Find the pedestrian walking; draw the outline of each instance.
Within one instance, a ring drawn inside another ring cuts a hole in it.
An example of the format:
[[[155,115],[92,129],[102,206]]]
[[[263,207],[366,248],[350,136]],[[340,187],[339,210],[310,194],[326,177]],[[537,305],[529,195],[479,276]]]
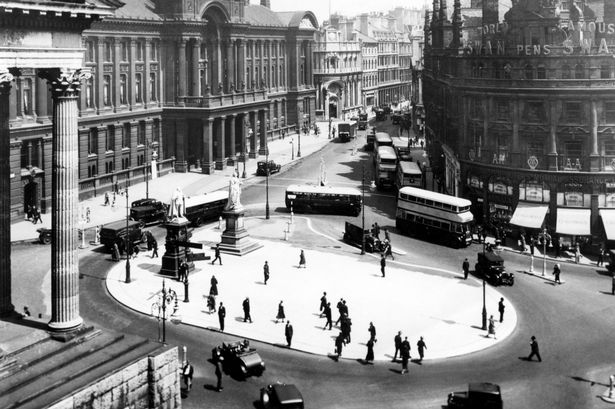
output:
[[[110,203],[109,195],[108,192],[105,192],[104,199],[104,206],[108,206]]]
[[[531,352],[527,359],[529,361],[531,361],[534,356],[536,356],[539,362],[542,362],[539,350],[539,346],[535,336],[533,336],[532,335],[530,344],[531,348]]]
[[[178,269],[178,281],[182,282],[185,281],[188,275],[188,271],[189,267],[187,263],[184,260],[180,265]]]
[[[368,331],[370,334],[370,340],[377,342],[376,335],[376,329],[372,322],[370,322],[369,326]]]
[[[292,339],[293,335],[293,328],[289,321],[287,321],[285,328],[285,335],[288,348],[292,347],[291,346]]]
[[[394,259],[394,257],[392,251],[392,247],[389,241],[385,239],[384,244],[384,252],[385,258],[388,256],[390,256],[393,261]]]
[[[575,258],[575,263],[578,264],[580,260],[580,254],[581,256],[580,249],[580,245],[578,241],[575,245],[575,252],[574,250]]]
[[[119,184],[117,180],[116,180],[114,184],[114,188],[113,193],[115,194],[119,194]]]
[[[211,284],[209,293],[215,295],[213,296],[217,296],[218,294],[218,288],[217,286],[218,282],[215,276],[216,275],[212,275],[210,282]]]
[[[400,353],[400,357],[401,357],[402,337],[402,331],[398,331],[397,335],[394,337],[394,341],[395,351],[394,356],[392,362],[396,362],[397,354]]]
[[[532,236],[530,239],[530,253],[533,257],[534,256],[535,250],[535,240]]]
[[[157,258],[159,257],[158,252],[158,244],[156,240],[154,239],[151,240],[152,253],[151,258]]]
[[[343,315],[344,305],[344,301],[341,297],[336,306],[336,307],[338,310],[339,315],[338,319],[335,324],[336,326],[340,322],[341,318]]]
[[[493,315],[491,315],[488,322],[488,332],[487,337],[490,338],[490,335],[493,335],[495,340],[496,338],[495,325],[495,321]]]
[[[419,355],[419,362],[423,362],[422,361],[424,358],[424,352],[427,347],[422,336],[421,336],[418,342],[417,343],[417,348]]]
[[[504,300],[502,296],[498,304],[498,309],[500,316],[499,322],[502,323],[503,321],[505,309]]]
[[[384,229],[383,232],[384,230],[384,237],[385,241],[390,243],[390,239],[388,229]]]
[[[332,328],[332,315],[330,303],[328,301],[324,309],[324,314],[326,319],[326,323],[324,327],[323,326],[323,330],[328,326],[330,331]]]
[[[411,348],[408,340],[406,336],[403,342],[402,341],[401,351],[402,365],[402,369],[401,374],[407,373],[408,371],[408,363],[410,359],[410,350]]]
[[[464,280],[467,280],[469,274],[469,270],[470,266],[469,261],[466,257],[462,264],[462,268],[464,276]]]
[[[341,358],[344,343],[343,340],[343,334],[340,332],[338,336],[336,337],[335,342],[335,351],[337,359],[339,359],[340,356]]]
[[[269,280],[269,266],[267,261],[265,261],[265,263],[263,267],[264,281],[264,285],[267,285],[267,281]]]
[[[223,390],[222,381],[222,363],[223,357],[221,356],[216,360],[215,365],[215,373],[217,380],[216,391],[219,392]]]
[[[367,353],[365,359],[366,362],[369,363],[373,361],[374,359],[374,352],[373,348],[374,346],[374,340],[370,339],[367,342]]]
[[[560,277],[561,271],[559,262],[558,264],[557,262],[554,266],[552,275],[553,274],[554,275],[555,283],[561,284]]]
[[[189,361],[186,361],[186,362],[182,370],[182,375],[184,383],[186,387],[187,391],[190,391],[192,386],[192,382],[194,370],[193,366],[191,365]]]
[[[384,279],[385,275],[385,270],[386,264],[385,255],[383,254],[382,253],[380,262],[381,270],[381,275]]]
[[[216,312],[215,301],[216,303],[215,297],[213,294],[209,294],[207,297],[207,303],[208,311],[211,315],[212,312]]]
[[[597,266],[601,266],[604,264],[604,260],[605,250],[604,245],[601,245],[598,256],[597,265]]]
[[[116,199],[116,192],[114,191],[113,193],[111,207],[113,208],[115,207]]]
[[[118,244],[114,242],[112,252],[112,260],[115,261],[120,261],[120,254]]]
[[[33,209],[33,224],[37,224],[37,222],[43,223],[41,216],[41,214],[37,206],[34,206]]]
[[[319,309],[320,313],[320,317],[322,317],[324,314],[325,306],[326,308],[327,304],[326,292],[323,292],[323,296],[320,299],[320,305]]]
[[[341,331],[343,335],[344,343],[347,344],[351,342],[351,327],[352,323],[351,320],[348,315],[344,313],[344,314],[341,320],[341,326],[340,324]]]
[[[226,310],[222,302],[220,302],[218,309],[218,316],[219,320],[220,330],[222,333],[224,330],[225,318],[226,314]]]
[[[306,268],[306,260],[304,251],[303,248],[300,252],[300,255],[299,266],[297,267],[302,268],[300,267]]]
[[[220,251],[220,247],[219,242],[214,249],[215,253],[215,258],[213,259],[211,264],[213,265],[217,259],[219,261],[219,265],[222,265],[222,263]]]
[[[250,323],[252,323],[252,321],[250,313],[250,302],[248,297],[247,296],[243,302],[244,319],[243,321],[245,322],[249,320]]]
[[[284,310],[283,301],[280,301],[280,302],[278,306],[278,311],[276,317],[276,323],[278,323],[278,320],[282,320],[282,322],[285,322],[285,318],[286,319]]]
[[[377,222],[375,222],[372,226],[372,236],[378,239],[379,239],[380,229],[380,228]]]

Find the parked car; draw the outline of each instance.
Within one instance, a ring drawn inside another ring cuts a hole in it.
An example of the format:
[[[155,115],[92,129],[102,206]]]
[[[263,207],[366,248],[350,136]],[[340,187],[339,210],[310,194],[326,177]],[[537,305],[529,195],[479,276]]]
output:
[[[101,244],[105,245],[106,249],[110,252],[112,251],[114,243],[118,245],[120,252],[123,253],[125,248],[126,236],[128,231],[128,237],[129,245],[137,245],[143,242],[143,233],[139,222],[132,220],[127,223],[124,219],[119,221],[113,222],[103,225],[100,232],[100,238]]]
[[[40,228],[36,230],[39,234],[39,242],[42,244],[50,244],[52,239],[52,230],[49,228]]]
[[[260,394],[260,400],[261,404],[264,409],[304,409],[304,401],[300,392],[295,385],[279,383],[277,384],[271,384],[266,387],[261,389]]]
[[[448,409],[503,409],[503,403],[501,393],[500,386],[493,383],[470,383],[468,387],[468,391],[457,392],[453,392],[448,395]]]
[[[225,370],[246,377],[253,374],[259,376],[265,371],[265,364],[254,348],[250,348],[248,339],[243,341],[239,341],[224,343],[212,350],[212,357],[214,362],[220,354],[224,359]]]
[[[475,271],[478,276],[482,276],[493,285],[499,286],[500,285],[506,285],[510,286],[514,285],[514,274],[505,271],[504,261],[501,256],[491,251],[478,252],[478,260],[475,266]]]
[[[142,226],[149,224],[161,223],[167,221],[168,205],[154,198],[148,198],[146,199],[140,199],[132,202],[130,210],[130,218],[141,223]]]
[[[382,243],[380,240],[370,234],[369,230],[364,230],[362,236],[361,234],[362,228],[349,222],[345,222],[345,231],[343,237],[344,242],[355,246],[362,247],[363,236],[366,238],[365,239],[365,251],[371,253],[375,251],[379,252],[383,250]]]
[[[281,165],[276,163],[272,160],[267,161],[259,161],[257,164],[257,173],[256,171],[257,176],[266,176],[267,174],[267,169],[269,170],[269,174],[272,174],[280,171],[281,167]]]

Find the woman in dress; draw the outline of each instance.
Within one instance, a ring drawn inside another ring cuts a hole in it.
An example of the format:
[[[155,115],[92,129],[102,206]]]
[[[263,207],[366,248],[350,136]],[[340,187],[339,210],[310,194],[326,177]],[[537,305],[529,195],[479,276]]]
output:
[[[278,323],[278,320],[282,320],[282,323],[284,323],[286,318],[285,315],[283,303],[281,300],[278,306],[278,310],[276,318],[276,323]]]
[[[491,315],[489,319],[488,329],[488,333],[487,337],[489,337],[493,334],[494,335],[494,339],[498,339],[496,338],[495,327],[495,323],[493,315]]]
[[[213,274],[210,282],[211,282],[210,292],[209,293],[215,296],[219,295],[218,294],[218,290],[217,286],[218,282],[214,275]]]
[[[365,361],[368,362],[372,362],[374,359],[374,350],[373,352],[374,341],[370,338],[367,343],[367,354],[365,358]]]
[[[306,261],[305,257],[304,250],[301,250],[300,255],[299,268],[303,267],[304,269],[306,266]]]

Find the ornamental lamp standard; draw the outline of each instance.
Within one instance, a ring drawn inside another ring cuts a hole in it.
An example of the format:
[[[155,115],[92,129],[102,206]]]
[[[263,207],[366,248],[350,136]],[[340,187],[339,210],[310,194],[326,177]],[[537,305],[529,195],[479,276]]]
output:
[[[248,154],[247,153],[247,146],[245,138],[244,137],[243,146],[243,169],[242,178],[246,178],[247,177],[246,170],[246,163]],[[253,132],[252,128],[248,127],[248,137],[251,141],[252,135],[253,137]],[[246,121],[246,125],[250,125],[247,123]]]
[[[486,288],[485,275],[483,271],[481,271],[482,279],[482,299],[483,303],[482,308],[482,330],[486,330],[487,328],[487,321],[486,298]],[[486,256],[485,251],[485,239],[483,239],[483,257],[485,257]],[[481,232],[478,233],[481,234]]]
[[[270,173],[268,156],[269,152],[268,147],[268,142],[266,142],[266,166],[265,164],[266,170],[266,209],[265,207],[266,215],[266,219],[268,220],[270,219],[270,215],[269,194],[269,175]]]
[[[549,233],[547,231],[546,226],[540,234],[541,239],[542,237],[543,245],[543,261],[542,276],[545,276],[546,268],[546,250],[547,242],[548,240],[550,244],[551,243],[551,237]],[[549,246],[552,247],[552,244]]]
[[[126,198],[126,221],[125,244],[126,263],[125,268],[125,283],[130,283],[131,281],[130,255],[129,244],[130,246],[129,221],[130,217],[129,212],[129,192],[128,194],[129,181],[127,181],[125,190]]]
[[[361,251],[361,255],[365,255],[365,186],[366,174],[365,167],[366,166],[362,165],[362,212],[361,210],[362,216],[362,238]],[[375,182],[372,180],[369,187],[370,191],[373,191],[376,187]]]
[[[178,305],[178,297],[176,292],[172,289],[166,289],[165,280],[163,280],[161,292],[158,295],[157,301],[152,304],[152,316],[156,317],[158,322],[162,321],[162,342],[160,335],[160,326],[158,326],[158,342],[166,343],[166,331],[167,309],[167,305],[174,304],[173,311],[169,317],[172,323],[178,325],[182,320],[181,316],[177,314],[179,306]]]

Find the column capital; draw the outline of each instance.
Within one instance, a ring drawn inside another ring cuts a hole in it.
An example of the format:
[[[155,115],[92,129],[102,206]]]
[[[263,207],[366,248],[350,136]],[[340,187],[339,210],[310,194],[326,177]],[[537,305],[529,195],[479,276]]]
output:
[[[14,81],[14,77],[12,73],[11,74],[7,68],[0,68],[0,94],[6,94],[10,93],[11,86],[11,82]]]
[[[87,69],[77,69],[75,70],[63,68],[62,69],[55,68],[51,69],[43,69],[38,72],[39,77],[48,81],[51,86],[52,95],[54,98],[61,97],[73,97],[79,95],[80,89],[81,81],[91,77],[91,72]]]

